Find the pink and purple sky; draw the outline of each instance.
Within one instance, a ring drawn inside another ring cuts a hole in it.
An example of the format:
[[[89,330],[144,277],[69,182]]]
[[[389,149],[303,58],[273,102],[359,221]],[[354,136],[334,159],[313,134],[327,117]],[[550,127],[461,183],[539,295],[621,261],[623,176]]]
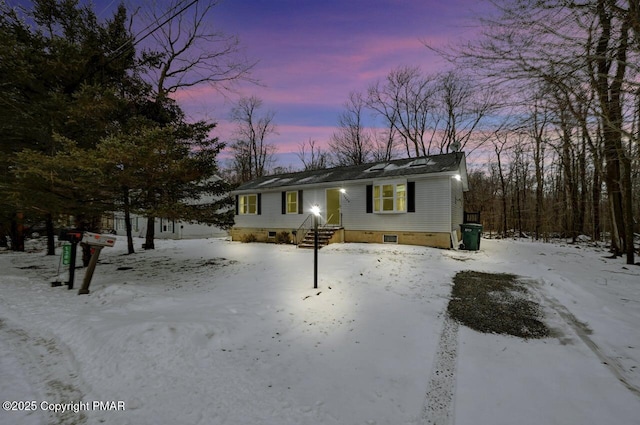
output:
[[[227,33],[238,35],[249,58],[259,61],[252,74],[262,85],[242,85],[226,99],[209,88],[200,88],[181,95],[181,103],[192,117],[212,119],[217,122],[221,140],[231,141],[234,125],[228,121],[230,108],[240,96],[255,95],[264,101],[264,109],[274,111],[277,133],[267,140],[278,147],[277,165],[298,167],[302,165],[296,155],[300,144],[313,138],[323,148],[336,128],[338,117],[351,91],[365,91],[370,84],[385,77],[391,69],[403,65],[420,66],[424,72],[437,72],[447,67],[444,62],[424,46],[424,41],[437,46],[457,43],[469,39],[475,32],[472,19],[483,2],[469,0],[348,0],[299,1],[293,0],[225,0],[213,9],[213,23]]]
[[[257,96],[264,102],[263,109],[273,111],[277,132],[266,141],[277,146],[276,165],[300,168],[302,164],[296,154],[303,143],[313,139],[323,149],[336,129],[338,118],[351,91],[365,92],[368,86],[383,78],[394,68],[401,66],[418,66],[426,73],[442,71],[449,65],[424,46],[426,42],[438,48],[472,39],[477,32],[474,17],[491,6],[489,2],[481,0],[222,0],[213,9],[210,17],[213,28],[239,37],[248,58],[257,62],[252,75],[261,85],[241,84],[235,92],[224,96],[209,87],[201,86],[175,94],[180,104],[192,120],[206,119],[219,123],[216,134],[222,141],[232,142],[235,125],[228,120],[232,106],[242,96]],[[121,0],[80,0],[80,4],[92,1],[99,18],[106,18]],[[123,0],[130,10],[148,7],[153,0]],[[156,0],[158,11],[169,7],[169,0]],[[8,4],[14,6],[31,4],[26,0],[7,0]]]

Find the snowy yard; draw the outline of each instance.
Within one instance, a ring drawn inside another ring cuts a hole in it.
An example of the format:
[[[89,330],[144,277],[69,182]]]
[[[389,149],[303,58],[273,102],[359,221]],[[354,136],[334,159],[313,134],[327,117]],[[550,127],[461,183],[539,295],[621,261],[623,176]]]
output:
[[[124,238],[113,248],[104,248],[88,295],[77,296],[85,269],[78,269],[74,291],[49,286],[57,273],[60,256],[47,257],[40,248],[28,253],[0,252],[0,400],[31,403],[32,411],[0,411],[0,424],[317,424],[349,424],[564,425],[640,425],[640,267],[609,259],[605,248],[515,241],[483,240],[479,252],[452,251],[408,246],[365,244],[334,244],[320,250],[319,289],[313,290],[313,251],[284,245],[246,244],[218,239],[182,241],[157,240],[157,249],[127,256]],[[546,324],[553,329],[553,337],[537,340],[478,333],[447,319],[446,310],[455,273],[464,270],[518,274],[530,282],[532,294],[544,308]],[[56,408],[68,410],[57,413],[44,410]],[[94,408],[93,401],[106,402]]]

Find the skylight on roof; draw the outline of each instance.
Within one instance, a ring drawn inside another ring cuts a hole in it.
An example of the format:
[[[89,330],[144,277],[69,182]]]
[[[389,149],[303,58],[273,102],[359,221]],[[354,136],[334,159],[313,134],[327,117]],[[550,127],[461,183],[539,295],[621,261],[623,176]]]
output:
[[[365,171],[367,172],[376,171],[380,171],[385,169],[388,164],[389,163],[378,163],[380,164],[376,164],[370,168]]]
[[[410,163],[409,164],[410,167],[425,166],[429,165],[433,165],[435,163],[431,160],[423,157],[424,158],[419,158],[415,160]]]
[[[258,184],[258,186],[261,186],[270,184],[275,182],[279,180],[279,178],[272,178],[270,179],[265,181]]]

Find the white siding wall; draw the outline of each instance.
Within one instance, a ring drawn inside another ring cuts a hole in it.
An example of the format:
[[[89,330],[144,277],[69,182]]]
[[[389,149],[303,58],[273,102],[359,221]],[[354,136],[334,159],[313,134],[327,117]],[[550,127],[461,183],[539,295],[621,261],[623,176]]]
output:
[[[363,230],[382,231],[386,230],[405,231],[440,232],[450,232],[450,208],[449,177],[444,176],[415,180],[415,212],[411,213],[384,214],[366,213],[366,184],[355,186],[345,186],[349,198],[351,202],[347,203],[343,201],[343,221],[345,229],[354,230]]]
[[[451,193],[450,176],[429,176],[415,180],[409,179],[415,182],[415,212],[387,214],[366,213],[366,185],[374,182],[364,182],[332,185],[324,187],[303,190],[303,214],[281,214],[281,191],[263,192],[261,196],[261,215],[235,215],[235,226],[241,228],[289,228],[295,231],[310,213],[311,205],[319,205],[323,215],[326,210],[326,189],[335,188],[344,188],[347,192],[341,197],[342,220],[343,226],[349,230],[363,230],[378,231],[390,230],[399,231],[448,232],[458,223],[452,223],[453,212],[451,206],[453,198]],[[288,190],[296,190],[299,188],[292,188]],[[456,211],[456,218],[460,212]]]
[[[463,186],[462,182],[451,178],[451,184],[452,188],[451,193],[451,203],[452,207],[451,224],[452,227],[451,230],[459,230],[459,225],[463,223],[464,219],[464,205]]]
[[[194,224],[180,221],[176,221],[159,218],[155,218],[155,224],[154,235],[156,239],[191,239],[215,237],[223,237],[227,235],[226,231],[215,226],[211,226],[203,224]],[[132,226],[132,236],[144,237],[146,233],[147,218],[132,214],[131,218]],[[114,229],[117,235],[126,235],[126,231],[123,213],[116,213],[114,216]]]
[[[289,228],[294,231],[301,225],[310,213],[311,206],[317,203],[323,212],[325,202],[324,197],[325,189],[304,189],[302,197],[303,199],[303,214],[282,214],[282,200],[281,196],[282,191],[263,192],[261,196],[261,215],[235,215],[235,226],[240,228],[244,227],[257,228]],[[290,191],[297,191],[299,188],[291,188]]]

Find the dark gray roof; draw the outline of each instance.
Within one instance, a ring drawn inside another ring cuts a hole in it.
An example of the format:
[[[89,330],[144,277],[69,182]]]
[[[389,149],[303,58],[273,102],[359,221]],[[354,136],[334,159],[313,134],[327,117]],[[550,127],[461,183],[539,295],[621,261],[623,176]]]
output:
[[[240,191],[270,189],[291,186],[311,185],[322,183],[377,179],[404,176],[425,174],[456,171],[460,168],[460,164],[464,159],[464,153],[459,152],[415,158],[408,158],[353,166],[339,167],[325,169],[266,176],[247,182],[238,187],[235,191]]]

